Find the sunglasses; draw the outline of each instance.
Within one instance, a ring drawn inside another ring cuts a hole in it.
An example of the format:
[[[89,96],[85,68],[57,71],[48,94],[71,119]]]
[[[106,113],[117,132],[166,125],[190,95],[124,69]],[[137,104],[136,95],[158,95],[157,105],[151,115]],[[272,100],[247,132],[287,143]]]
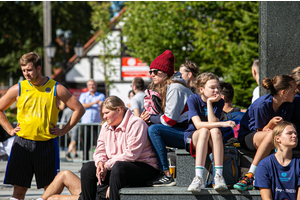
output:
[[[159,73],[157,72],[162,70],[160,70],[154,69],[156,70],[150,70],[149,72],[150,76],[153,72],[155,76],[156,75]]]

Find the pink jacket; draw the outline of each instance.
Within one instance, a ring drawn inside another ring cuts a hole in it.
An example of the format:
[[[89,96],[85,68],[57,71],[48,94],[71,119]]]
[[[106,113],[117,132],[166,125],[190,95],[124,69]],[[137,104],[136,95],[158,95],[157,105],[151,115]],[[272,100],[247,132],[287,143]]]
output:
[[[96,168],[99,161],[101,161],[106,165],[108,170],[111,170],[116,161],[141,162],[146,163],[157,169],[158,169],[157,159],[155,153],[152,148],[151,144],[148,138],[147,131],[148,126],[142,119],[132,114],[132,113],[128,108],[121,123],[115,130],[109,125],[105,122],[102,126],[99,137],[98,136],[97,146],[93,156],[95,162]]]

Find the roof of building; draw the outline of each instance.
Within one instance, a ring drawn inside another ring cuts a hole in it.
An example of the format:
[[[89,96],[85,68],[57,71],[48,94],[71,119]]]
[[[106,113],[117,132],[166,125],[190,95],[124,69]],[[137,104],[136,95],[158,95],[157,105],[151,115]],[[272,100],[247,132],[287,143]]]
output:
[[[93,46],[97,44],[96,38],[102,33],[102,30],[100,30],[95,34],[93,35],[91,39],[86,42],[83,47],[84,48],[83,55],[83,56],[87,54],[87,53]],[[114,27],[118,21],[117,21],[122,15],[125,11],[125,7],[123,7],[121,11],[120,10],[116,17],[113,17],[109,23],[108,22],[108,26]],[[69,67],[67,70],[67,71],[73,67],[73,63],[81,59],[79,57],[78,59],[75,53],[68,61],[68,65]],[[63,69],[61,68],[56,69],[58,70],[53,70],[53,74],[51,75],[51,79],[56,79],[63,73]]]

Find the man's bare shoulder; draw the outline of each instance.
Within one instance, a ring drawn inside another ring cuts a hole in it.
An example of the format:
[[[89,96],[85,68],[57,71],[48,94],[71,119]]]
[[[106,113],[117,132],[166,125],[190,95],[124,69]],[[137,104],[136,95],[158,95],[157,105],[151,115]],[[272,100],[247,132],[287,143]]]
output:
[[[17,97],[19,94],[19,84],[16,84],[14,85],[10,88],[9,89],[5,95],[3,97],[6,95],[11,95]]]
[[[19,93],[19,86],[20,85],[16,84],[10,88],[0,99],[0,111],[3,111],[7,109],[11,104],[17,100]]]
[[[57,96],[60,100],[66,104],[69,99],[71,99],[73,95],[62,85],[59,83],[57,86],[56,92]]]
[[[63,84],[58,83],[57,86],[56,90],[58,97],[63,96],[69,93],[70,92],[66,89],[67,88],[62,85]]]

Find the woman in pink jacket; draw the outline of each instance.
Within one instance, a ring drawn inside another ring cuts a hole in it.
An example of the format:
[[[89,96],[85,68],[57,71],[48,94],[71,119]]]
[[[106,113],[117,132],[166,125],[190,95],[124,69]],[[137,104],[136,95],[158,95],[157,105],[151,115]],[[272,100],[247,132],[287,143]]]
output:
[[[95,162],[89,162],[84,165],[81,170],[81,187],[82,191],[81,196],[83,200],[95,200],[96,195],[102,199],[109,197],[110,200],[120,199],[119,190],[120,189],[126,186],[145,186],[146,182],[152,179],[159,174],[157,160],[147,135],[147,124],[140,118],[132,114],[130,110],[126,108],[122,100],[115,96],[110,96],[102,103],[101,114],[102,117],[105,122],[102,126],[98,140],[96,149],[93,156]]]
[[[96,149],[93,156],[94,160],[83,165],[81,172],[81,181],[75,174],[68,170],[63,171],[58,174],[39,200],[56,199],[64,199],[95,200],[97,195],[97,200],[107,199],[114,200],[120,199],[119,190],[126,186],[146,186],[146,182],[151,180],[159,174],[157,159],[147,135],[147,124],[140,118],[136,116],[126,107],[121,99],[115,96],[110,96],[104,100],[102,104],[101,113],[102,119],[106,122],[102,125]],[[71,192],[71,196],[60,195],[65,186]]]

